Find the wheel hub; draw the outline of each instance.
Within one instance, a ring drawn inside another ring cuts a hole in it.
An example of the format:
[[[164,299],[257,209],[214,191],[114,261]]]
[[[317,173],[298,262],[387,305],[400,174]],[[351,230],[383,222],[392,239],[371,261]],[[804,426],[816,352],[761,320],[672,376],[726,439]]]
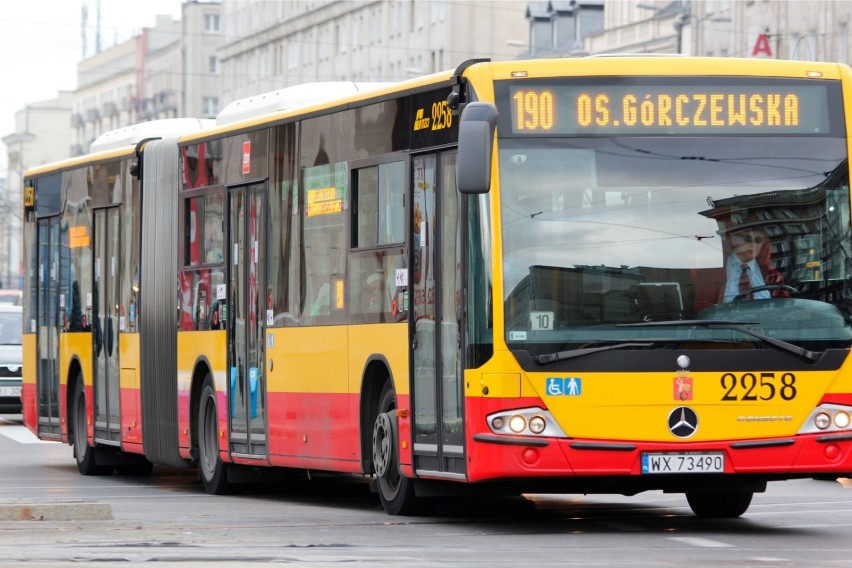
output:
[[[376,469],[376,473],[379,477],[383,477],[388,473],[389,466],[392,461],[392,433],[390,421],[387,413],[382,413],[377,416],[374,426],[373,435],[373,462]]]

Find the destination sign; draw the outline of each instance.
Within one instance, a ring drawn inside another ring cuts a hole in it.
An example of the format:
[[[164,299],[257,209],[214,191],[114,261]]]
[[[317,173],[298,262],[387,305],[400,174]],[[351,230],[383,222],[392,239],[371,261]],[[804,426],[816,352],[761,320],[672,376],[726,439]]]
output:
[[[510,112],[511,125],[502,122],[501,126],[509,126],[513,135],[598,135],[621,134],[651,135],[664,134],[828,134],[831,130],[828,83],[824,82],[782,81],[760,81],[754,84],[726,84],[722,79],[713,84],[687,85],[653,83],[653,78],[631,78],[630,85],[597,83],[583,85],[554,84],[544,85],[539,82],[514,82],[508,87],[504,100]]]

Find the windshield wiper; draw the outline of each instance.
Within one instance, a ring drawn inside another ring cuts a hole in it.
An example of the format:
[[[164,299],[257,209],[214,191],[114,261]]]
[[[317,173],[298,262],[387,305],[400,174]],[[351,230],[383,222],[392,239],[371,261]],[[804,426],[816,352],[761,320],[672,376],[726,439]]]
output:
[[[555,362],[579,357],[595,353],[625,348],[640,347],[649,347],[655,344],[652,342],[627,342],[592,348],[584,348],[539,355],[535,357],[535,361],[541,365],[549,364]]]
[[[616,327],[636,327],[699,326],[714,329],[725,329],[739,332],[758,339],[778,349],[792,353],[810,362],[814,362],[821,356],[817,353],[798,346],[748,329],[743,325],[755,325],[759,322],[754,322],[730,320],[671,320],[665,321],[646,322],[625,324],[616,324]]]

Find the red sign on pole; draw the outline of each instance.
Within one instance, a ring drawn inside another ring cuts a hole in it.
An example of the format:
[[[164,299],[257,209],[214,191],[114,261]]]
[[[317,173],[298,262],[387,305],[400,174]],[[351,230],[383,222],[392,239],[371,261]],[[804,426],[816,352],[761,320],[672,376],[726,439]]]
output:
[[[242,170],[242,174],[250,174],[250,148],[251,144],[250,141],[244,141],[243,144]]]

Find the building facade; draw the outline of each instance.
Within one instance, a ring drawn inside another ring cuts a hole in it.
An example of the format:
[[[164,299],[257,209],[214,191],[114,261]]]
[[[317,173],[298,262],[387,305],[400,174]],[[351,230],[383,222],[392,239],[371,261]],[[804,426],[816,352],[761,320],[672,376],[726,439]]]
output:
[[[154,27],[145,28],[134,38],[83,60],[78,64],[74,108],[71,123],[74,133],[74,144],[70,151],[71,157],[87,153],[92,141],[104,132],[144,121],[188,116],[206,118],[215,117],[219,105],[210,105],[209,100],[217,101],[219,94],[217,51],[222,41],[220,22],[221,3],[189,1],[183,3],[181,21],[163,15],[157,16]]]
[[[469,58],[513,59],[519,50],[506,42],[528,36],[528,25],[524,18],[527,2],[512,0],[493,2],[476,1],[452,2],[433,0],[313,1],[251,0],[229,1],[222,1],[224,30],[226,38],[237,38],[226,42],[220,50],[222,100],[227,102],[301,83],[329,81],[395,81],[452,68]]]
[[[852,3],[827,0],[655,0],[639,2],[627,2],[619,0],[605,0],[604,30],[586,38],[586,49],[591,54],[648,53],[732,57],[755,57],[849,63],[852,59],[849,31]]]
[[[68,151],[72,138],[71,128],[56,128],[69,123],[72,112],[73,93],[69,91],[58,92],[57,98],[29,104],[15,113],[15,132],[1,138],[6,147],[8,168],[4,191],[0,192],[0,284],[7,288],[20,288],[22,273],[21,239],[23,204],[22,200],[23,174],[29,168],[68,157]]]

